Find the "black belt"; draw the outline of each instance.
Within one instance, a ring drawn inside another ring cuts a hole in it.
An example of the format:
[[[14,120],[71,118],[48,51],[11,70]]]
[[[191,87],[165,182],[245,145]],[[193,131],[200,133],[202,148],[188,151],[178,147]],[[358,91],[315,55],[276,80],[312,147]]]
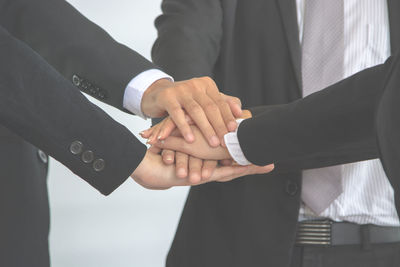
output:
[[[298,227],[296,239],[296,245],[305,246],[311,245],[318,246],[354,245],[359,244],[372,244],[393,243],[400,242],[400,227],[387,227],[372,225],[361,225],[345,222],[334,222],[329,220],[317,221],[303,221],[298,223]]]

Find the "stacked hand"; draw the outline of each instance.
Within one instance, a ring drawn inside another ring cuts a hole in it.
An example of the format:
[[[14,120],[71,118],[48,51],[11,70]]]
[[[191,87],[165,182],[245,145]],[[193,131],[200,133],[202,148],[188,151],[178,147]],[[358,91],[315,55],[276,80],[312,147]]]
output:
[[[160,154],[160,149],[153,147],[148,150],[144,159],[134,172],[131,177],[139,184],[148,189],[167,189],[173,186],[180,186],[197,185],[213,181],[226,182],[238,177],[251,174],[268,172],[272,170],[273,166],[263,167],[258,167],[253,165],[245,166],[221,166],[214,169],[209,177],[205,180],[192,181],[187,179],[180,178],[176,175],[174,165],[167,165],[164,163]]]
[[[152,189],[165,189],[173,186],[196,185],[212,181],[226,182],[241,176],[253,174],[266,173],[273,170],[273,165],[260,167],[255,165],[241,166],[232,163],[231,157],[224,144],[223,137],[229,131],[235,131],[237,126],[236,117],[251,117],[247,111],[242,113],[240,99],[233,97],[227,96],[219,92],[214,82],[208,78],[197,78],[191,80],[174,83],[167,80],[160,80],[152,85],[145,93],[142,100],[142,111],[149,117],[169,116],[160,123],[148,130],[141,133],[142,137],[147,138],[152,147],[148,150],[144,159],[132,175],[133,179],[144,187]]]

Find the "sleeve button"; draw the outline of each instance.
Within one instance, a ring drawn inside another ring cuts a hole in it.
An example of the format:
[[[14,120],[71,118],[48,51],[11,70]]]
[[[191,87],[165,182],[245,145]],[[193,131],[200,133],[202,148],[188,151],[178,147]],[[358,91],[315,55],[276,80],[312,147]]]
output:
[[[82,153],[82,157],[81,157],[83,162],[86,163],[91,163],[94,159],[94,153],[92,151],[88,150],[89,151],[86,151]]]
[[[38,150],[38,155],[41,161],[45,164],[49,161],[48,160],[47,156],[42,150]]]
[[[74,141],[70,146],[70,152],[75,155],[77,155],[81,153],[83,148],[83,146],[82,142],[78,141]]]
[[[104,170],[105,166],[105,161],[102,159],[96,159],[93,163],[93,168],[96,172],[100,172],[100,171]]]
[[[105,92],[101,91],[99,93],[98,91],[98,95],[97,93],[99,99],[106,99],[107,96]]]
[[[78,87],[80,84],[81,80],[77,75],[73,75],[72,80],[74,85]]]

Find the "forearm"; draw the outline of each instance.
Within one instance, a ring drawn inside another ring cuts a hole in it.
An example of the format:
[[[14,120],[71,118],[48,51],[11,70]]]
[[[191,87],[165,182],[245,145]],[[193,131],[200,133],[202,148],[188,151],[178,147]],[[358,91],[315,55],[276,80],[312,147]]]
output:
[[[115,41],[111,36],[98,26],[87,19],[68,3],[63,0],[2,0],[0,5],[0,23],[13,35],[27,44],[44,58],[58,71],[71,82],[75,74],[82,79],[78,86],[83,91],[109,104],[122,109],[124,90],[132,78],[143,71],[155,67],[151,63],[133,51]],[[88,84],[92,85],[89,89]]]
[[[238,131],[239,140],[243,151],[247,159],[256,165],[265,165],[271,163],[276,163],[277,170],[285,168],[286,170],[308,168],[316,168],[324,166],[357,161],[378,157],[378,151],[376,141],[374,118],[377,105],[385,88],[385,82],[393,70],[398,71],[397,58],[393,58],[382,65],[361,72],[341,82],[319,92],[289,104],[274,107],[248,120],[243,121]]]
[[[91,103],[77,90],[55,70],[26,45],[9,35],[0,27],[0,75],[0,124],[17,134],[22,138],[45,151],[104,194],[109,194],[130,176],[141,161],[146,151],[146,147],[135,138],[130,131],[115,121],[99,108]],[[83,152],[92,151],[92,157],[83,157]],[[82,145],[74,148],[72,144],[78,140]],[[96,160],[103,160],[103,166],[95,165]]]

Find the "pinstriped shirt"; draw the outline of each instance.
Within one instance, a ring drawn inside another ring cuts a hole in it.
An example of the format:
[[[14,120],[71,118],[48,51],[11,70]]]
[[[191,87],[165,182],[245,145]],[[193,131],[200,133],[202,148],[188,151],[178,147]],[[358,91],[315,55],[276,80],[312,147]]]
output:
[[[343,188],[343,193],[324,211],[318,215],[314,214],[309,208],[302,204],[300,211],[299,220],[321,218],[329,218],[335,221],[347,221],[359,224],[372,224],[384,226],[400,226],[394,203],[394,192],[384,172],[380,161],[377,159],[349,164],[341,165],[341,172]],[[387,0],[344,0],[344,39],[345,43],[344,64],[344,79],[364,69],[383,63],[390,55],[390,38]],[[300,43],[303,35],[303,26],[304,4],[306,0],[296,0]]]

